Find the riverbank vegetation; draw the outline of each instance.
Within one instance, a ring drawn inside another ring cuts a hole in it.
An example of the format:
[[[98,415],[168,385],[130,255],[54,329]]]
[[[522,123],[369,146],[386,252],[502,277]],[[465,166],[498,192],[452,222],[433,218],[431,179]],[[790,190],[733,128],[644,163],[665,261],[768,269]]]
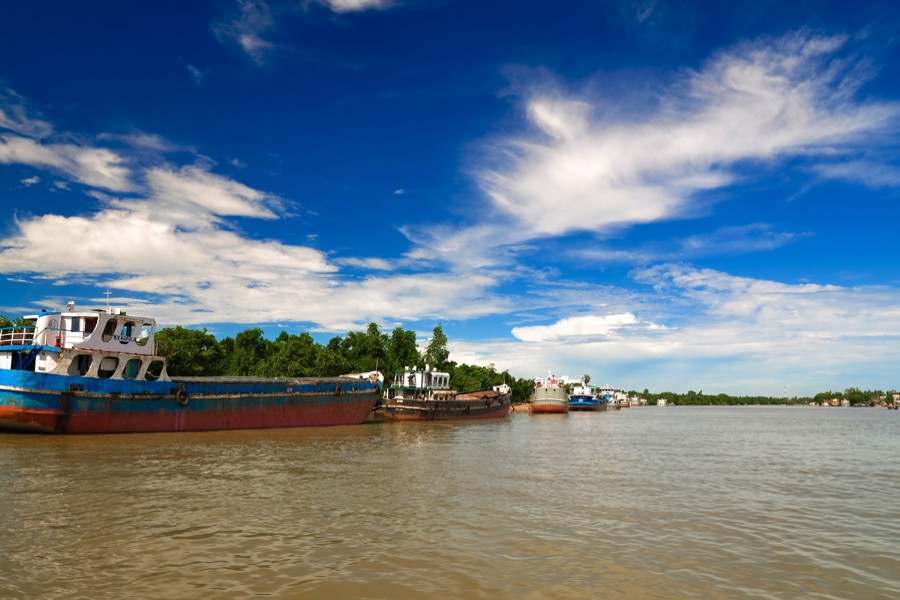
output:
[[[298,377],[335,376],[347,373],[362,373],[379,369],[388,383],[405,367],[423,368],[427,365],[434,369],[449,372],[452,387],[462,392],[485,389],[505,383],[512,388],[514,402],[526,402],[533,388],[533,378],[517,378],[506,370],[498,371],[493,364],[486,366],[459,364],[449,359],[448,340],[440,325],[436,326],[426,347],[420,352],[415,332],[397,326],[390,334],[384,333],[376,323],[370,323],[365,332],[352,331],[343,336],[335,336],[324,345],[317,343],[307,332],[298,335],[282,332],[273,340],[265,338],[261,328],[247,329],[234,336],[219,340],[205,329],[200,330],[181,327],[163,328],[157,332],[158,353],[167,358],[168,371],[171,376],[231,376]],[[810,397],[735,396],[691,391],[684,393],[628,390],[627,396],[645,398],[650,405],[661,399],[673,405],[731,405],[828,404],[846,402],[855,406],[871,406],[877,403],[890,404],[898,395],[895,391],[867,390],[852,387],[841,391],[825,391]],[[0,315],[0,328],[21,325],[24,321]]]
[[[298,335],[282,332],[273,340],[265,338],[261,328],[249,329],[219,341],[205,329],[199,330],[180,327],[160,329],[157,333],[158,354],[166,357],[170,376],[216,375],[221,376],[304,377],[331,376],[380,370],[388,382],[405,367],[423,368],[427,365],[434,369],[448,372],[454,388],[460,391],[482,390],[505,383],[513,389],[513,401],[520,402],[526,401],[533,387],[533,380],[516,378],[507,371],[497,371],[493,365],[483,366],[460,364],[449,360],[448,341],[440,325],[433,329],[431,340],[420,353],[415,332],[397,327],[389,335],[381,331],[377,324],[371,322],[365,332],[350,332],[345,336],[332,337],[325,345],[317,343],[307,332]]]

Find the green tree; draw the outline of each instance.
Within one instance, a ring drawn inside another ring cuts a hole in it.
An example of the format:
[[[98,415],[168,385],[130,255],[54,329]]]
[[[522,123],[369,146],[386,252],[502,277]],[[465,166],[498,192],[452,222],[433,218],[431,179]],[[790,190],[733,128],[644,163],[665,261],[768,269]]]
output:
[[[178,327],[160,329],[156,334],[156,341],[159,354],[166,357],[167,371],[171,376],[183,376],[220,375],[222,351],[215,337],[204,329],[200,330]]]
[[[442,329],[442,325],[437,325],[433,330],[433,335],[426,348],[424,358],[425,362],[433,369],[443,371],[447,369],[449,356],[449,351],[447,347],[448,340]]]
[[[315,364],[318,346],[310,335],[305,332],[300,335],[291,335],[286,332],[281,332],[274,342],[271,354],[259,370],[261,375],[273,377],[299,377],[315,375]]]
[[[327,347],[317,349],[314,369],[316,376],[327,377],[339,376],[350,371],[349,364],[347,360],[338,352],[336,352]]]
[[[388,337],[382,333],[376,323],[370,323],[365,333],[359,332],[348,332],[347,336],[341,342],[341,354],[347,361],[352,372],[368,372],[382,367],[388,354]]]
[[[393,330],[388,343],[388,363],[385,370],[390,369],[392,374],[398,372],[405,367],[415,367],[421,364],[422,358],[418,350],[416,339],[416,335],[414,331],[406,330],[398,326]]]
[[[263,331],[259,328],[253,328],[238,333],[234,341],[234,351],[232,357],[232,363],[228,374],[240,376],[258,375],[265,370],[264,362],[268,356],[268,349],[271,343],[263,337]]]

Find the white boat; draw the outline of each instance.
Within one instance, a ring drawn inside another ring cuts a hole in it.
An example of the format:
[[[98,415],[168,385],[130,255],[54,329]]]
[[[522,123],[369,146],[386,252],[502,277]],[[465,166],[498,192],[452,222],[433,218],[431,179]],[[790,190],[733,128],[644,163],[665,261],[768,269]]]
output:
[[[560,378],[551,374],[546,378],[536,378],[534,390],[529,400],[532,413],[567,413],[569,409],[569,401],[566,389],[567,385],[565,378]]]

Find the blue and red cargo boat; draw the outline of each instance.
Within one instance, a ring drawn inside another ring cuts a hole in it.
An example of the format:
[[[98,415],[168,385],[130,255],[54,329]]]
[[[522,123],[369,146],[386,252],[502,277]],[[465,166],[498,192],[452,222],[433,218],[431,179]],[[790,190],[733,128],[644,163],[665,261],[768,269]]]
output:
[[[580,384],[572,386],[568,396],[569,408],[570,411],[605,411],[607,406],[607,400],[597,394],[593,388],[583,379]]]
[[[156,322],[153,318],[140,317],[113,310],[77,311],[71,302],[65,311],[25,317],[25,325],[0,329],[0,431],[26,431],[52,433],[112,433],[192,431],[361,424],[368,417],[380,395],[381,383],[377,378],[330,377],[326,378],[168,377],[164,358],[155,353]]]

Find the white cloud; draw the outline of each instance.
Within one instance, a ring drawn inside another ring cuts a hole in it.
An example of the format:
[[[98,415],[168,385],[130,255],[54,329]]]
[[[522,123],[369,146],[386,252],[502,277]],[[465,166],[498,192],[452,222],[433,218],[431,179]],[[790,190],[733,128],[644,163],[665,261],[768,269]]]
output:
[[[576,230],[607,232],[615,228],[668,219],[691,212],[699,192],[729,185],[735,178],[734,169],[746,161],[766,161],[801,154],[809,159],[855,148],[869,135],[897,129],[900,103],[856,102],[853,95],[862,83],[862,74],[853,63],[833,55],[846,41],[839,37],[819,37],[801,33],[739,46],[714,57],[701,71],[689,72],[663,96],[661,107],[655,114],[635,116],[629,121],[600,112],[600,99],[568,98],[557,89],[534,90],[526,103],[526,114],[539,135],[502,140],[493,147],[495,165],[478,173],[480,184],[497,207],[521,220],[525,236],[557,235]]]
[[[231,179],[208,172],[195,166],[187,166],[179,169],[166,168],[154,168],[147,171],[146,178],[154,205],[154,211],[161,209],[168,211],[165,218],[183,227],[203,228],[208,226],[204,219],[215,219],[219,216],[277,219],[276,211],[281,208],[282,201],[273,195],[263,193]],[[131,200],[114,203],[118,206],[128,206],[135,209],[140,207],[140,201],[136,206]]]
[[[208,70],[200,69],[200,68],[190,64],[186,64],[186,69],[187,69],[191,79],[197,86],[201,86],[204,84],[209,72]]]
[[[619,314],[593,315],[566,318],[548,326],[533,326],[513,328],[511,332],[516,338],[526,342],[549,342],[614,336],[616,332],[624,327],[638,325],[638,319],[632,313],[623,313]]]
[[[239,45],[244,52],[260,65],[265,64],[269,54],[276,46],[262,37],[275,27],[275,21],[270,3],[265,0],[238,0],[236,6],[237,14],[228,18],[215,22],[212,28],[214,33],[221,42],[233,42]]]
[[[193,148],[177,145],[159,135],[140,132],[133,132],[128,134],[116,134],[106,133],[98,135],[97,139],[104,141],[109,141],[123,143],[133,148],[138,149],[147,150],[160,153],[187,152],[193,152]]]
[[[386,271],[393,270],[395,267],[391,261],[380,258],[347,258],[334,260],[337,264],[377,271]]]
[[[31,111],[24,98],[9,88],[0,86],[0,129],[6,129],[24,136],[42,138],[53,134],[53,127],[45,121],[31,115]]]
[[[39,177],[35,176],[27,178],[26,178],[20,181],[26,187],[30,187],[40,182],[41,180]]]
[[[130,179],[131,172],[125,163],[124,158],[108,149],[82,146],[74,144],[42,144],[32,139],[13,135],[0,135],[0,163],[13,164],[22,164],[40,168],[47,168],[70,176],[80,183],[90,186],[113,191],[130,191],[135,187]]]
[[[293,13],[302,13],[308,10],[309,2],[290,2],[282,0],[238,0],[233,11],[228,16],[213,23],[212,30],[220,42],[237,44],[252,60],[261,66],[266,65],[272,54],[283,47],[269,40],[275,35],[284,16]],[[389,9],[395,5],[394,0],[312,0],[317,4],[339,14]],[[188,69],[195,83],[202,84],[207,74],[188,64]]]
[[[618,249],[598,242],[594,245],[582,245],[569,252],[571,256],[607,265],[616,264],[645,264],[662,261],[689,260],[710,256],[735,255],[764,251],[775,250],[800,239],[809,237],[809,233],[775,232],[770,225],[758,223],[748,225],[722,228],[707,234],[693,235],[667,242],[653,242],[632,246],[626,249]]]
[[[816,165],[812,168],[818,175],[826,179],[843,180],[873,188],[895,187],[900,186],[900,169],[891,165],[863,160],[829,163]]]
[[[341,13],[348,12],[356,12],[377,9],[383,9],[391,7],[394,3],[392,0],[319,0],[320,3],[325,5],[335,12]]]

